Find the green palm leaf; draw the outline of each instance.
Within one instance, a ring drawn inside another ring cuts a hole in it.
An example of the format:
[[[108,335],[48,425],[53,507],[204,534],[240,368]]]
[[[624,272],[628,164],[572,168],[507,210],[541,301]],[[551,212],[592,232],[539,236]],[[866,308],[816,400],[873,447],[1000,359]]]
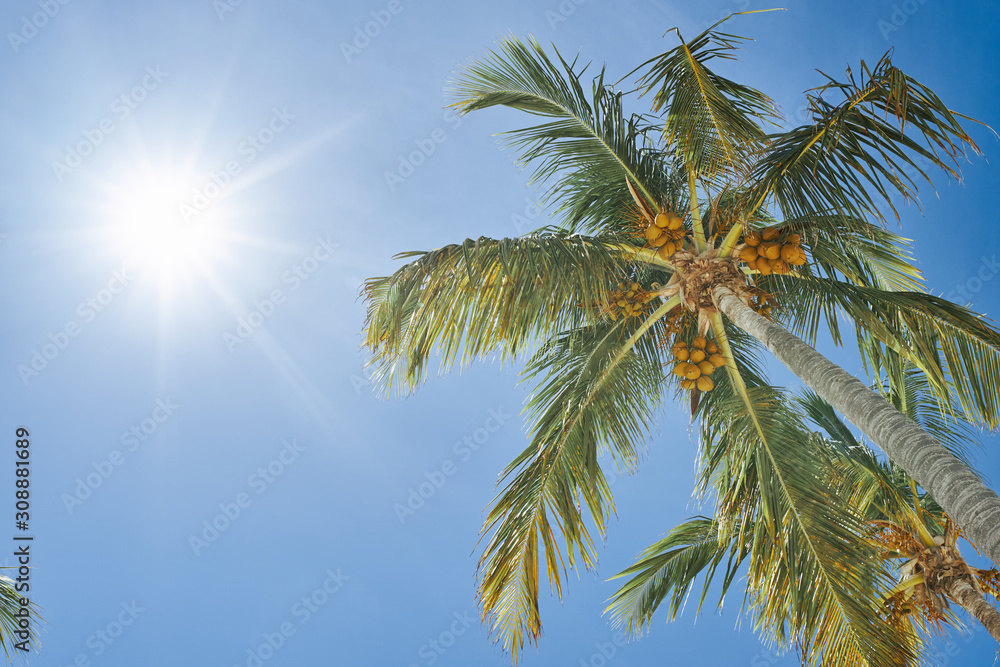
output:
[[[646,92],[654,91],[653,110],[665,112],[663,134],[667,145],[674,148],[685,164],[693,167],[695,175],[712,180],[721,174],[729,177],[743,172],[749,156],[759,149],[765,135],[760,123],[763,119],[779,117],[772,100],[754,88],[734,82],[712,71],[706,64],[715,59],[735,59],[734,53],[745,38],[714,31],[714,26],[687,42],[674,30],[681,42],[679,46],[642,64],[637,70],[647,69],[638,84]]]
[[[958,178],[957,159],[965,155],[966,146],[978,153],[978,147],[961,125],[958,119],[931,90],[893,66],[888,53],[870,70],[862,60],[859,80],[847,69],[847,81],[841,83],[827,76],[829,82],[817,89],[821,95],[808,96],[814,123],[771,136],[769,149],[757,163],[751,177],[758,195],[752,200],[761,202],[772,196],[786,216],[802,216],[833,210],[854,216],[873,215],[881,218],[878,204],[885,203],[896,213],[892,198],[894,192],[913,200],[917,184],[907,171],[929,181],[929,176],[919,166],[924,161]],[[843,95],[843,101],[835,105],[821,96],[828,92]],[[924,139],[922,144],[907,133],[908,127]]]
[[[860,351],[871,371],[878,377],[892,363],[888,356],[890,352],[917,366],[926,374],[941,409],[946,409],[951,400],[950,391],[954,390],[962,409],[969,418],[996,428],[1000,421],[1000,333],[968,309],[938,297],[920,292],[897,292],[857,286],[827,278],[770,276],[766,284],[783,284],[782,292],[791,313],[822,312],[835,339],[839,340],[838,310],[855,322]],[[893,381],[895,375],[887,374],[888,381]]]
[[[433,350],[440,350],[442,369],[448,369],[460,358],[463,365],[496,351],[505,362],[556,332],[578,327],[597,318],[593,303],[607,300],[607,290],[624,278],[626,265],[610,247],[614,237],[599,238],[552,232],[511,239],[494,240],[482,238],[428,252],[404,254],[400,257],[418,257],[388,277],[368,279],[363,290],[368,304],[364,343],[373,351],[371,364],[376,366],[374,377],[389,390],[402,384],[411,391],[422,379]]]
[[[647,336],[626,349],[622,342],[622,326],[603,323],[563,334],[537,353],[525,370],[526,379],[543,377],[527,408],[533,438],[528,448],[508,466],[503,477],[512,477],[487,516],[483,533],[494,531],[480,560],[480,595],[484,616],[492,619],[492,631],[515,661],[522,651],[525,639],[536,642],[542,625],[538,613],[538,565],[544,548],[544,561],[549,584],[561,596],[562,570],[580,561],[587,569],[596,566],[596,554],[579,503],[581,498],[599,532],[604,535],[608,513],[614,510],[611,494],[597,460],[603,447],[610,448],[624,467],[635,468],[639,454],[634,445],[644,439],[659,401],[662,376],[657,349]],[[553,521],[566,542],[566,560],[559,546]]]
[[[729,479],[729,488],[719,488],[717,516],[721,524],[732,526],[741,534],[753,536],[749,547],[747,600],[755,616],[756,628],[786,646],[793,642],[799,647],[804,664],[871,665],[911,664],[907,640],[877,614],[881,601],[877,584],[884,575],[876,565],[875,551],[859,537],[865,533],[862,517],[841,498],[827,482],[828,460],[793,412],[787,409],[785,396],[767,387],[749,388],[745,394],[716,398],[712,411],[702,418],[713,423],[722,448],[732,454],[725,459],[733,470],[719,481]]]
[[[703,575],[704,579],[697,607],[700,611],[719,566],[728,557],[721,586],[720,603],[737,575],[746,554],[735,551],[735,541],[721,542],[714,520],[703,517],[694,517],[674,528],[668,535],[645,550],[635,564],[612,578],[631,577],[615,594],[605,612],[610,614],[614,627],[623,627],[628,635],[636,635],[648,629],[652,616],[664,601],[668,601],[668,620],[674,620],[684,605],[697,577]]]
[[[683,182],[677,183],[673,169],[665,168],[665,159],[647,138],[651,123],[638,114],[625,118],[622,108],[622,95],[604,82],[604,71],[596,76],[589,92],[580,81],[586,69],[565,61],[557,51],[558,66],[551,61],[534,39],[526,43],[508,37],[486,58],[467,67],[453,84],[451,91],[463,113],[499,105],[554,119],[543,124],[507,133],[506,144],[517,151],[520,164],[536,163],[531,181],[548,185],[542,197],[544,202],[558,201],[570,228],[591,231],[612,229],[632,200],[626,185],[626,178],[636,185],[651,206],[657,207],[664,198],[678,211],[684,195]]]

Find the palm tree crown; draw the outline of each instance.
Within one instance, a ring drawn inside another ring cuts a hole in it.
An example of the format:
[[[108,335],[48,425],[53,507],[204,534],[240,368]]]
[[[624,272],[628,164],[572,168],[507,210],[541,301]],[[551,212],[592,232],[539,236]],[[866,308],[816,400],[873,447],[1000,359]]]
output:
[[[670,572],[724,569],[727,588],[741,563],[749,562],[748,593],[759,627],[784,643],[795,641],[809,664],[910,664],[915,656],[903,629],[878,617],[885,582],[864,563],[880,561],[877,545],[864,541],[868,518],[828,483],[829,456],[783,391],[770,385],[760,368],[763,346],[810,373],[817,362],[776,332],[809,347],[823,327],[841,344],[841,314],[855,320],[858,348],[872,375],[901,392],[906,366],[922,372],[944,420],[954,419],[952,396],[967,419],[994,427],[1000,424],[1000,334],[969,310],[925,293],[905,240],[880,225],[895,193],[912,199],[917,185],[904,171],[925,160],[957,176],[957,159],[977,147],[954,114],[930,90],[895,67],[888,56],[839,82],[831,78],[808,96],[812,122],[782,133],[767,133],[777,111],[770,97],[710,70],[716,60],[731,59],[742,38],[718,31],[715,26],[638,67],[638,89],[626,93],[575,61],[549,58],[537,43],[505,38],[489,56],[463,70],[452,91],[463,114],[501,104],[539,117],[538,124],[506,134],[508,142],[563,222],[515,239],[473,239],[429,252],[402,254],[409,262],[392,275],[367,281],[366,345],[385,389],[413,390],[422,380],[432,353],[439,352],[444,369],[489,355],[524,363],[522,375],[537,386],[526,404],[531,443],[501,474],[505,485],[486,517],[479,591],[484,616],[514,660],[541,631],[538,604],[541,562],[551,588],[561,596],[566,566],[593,568],[598,559],[588,523],[602,535],[615,504],[597,456],[609,450],[618,466],[634,471],[660,405],[671,391],[688,397],[701,429],[701,490],[715,499],[715,516],[691,520],[649,549],[642,566],[657,574],[625,592],[644,611],[623,621],[638,630],[664,598],[674,615],[688,589],[661,587]],[[971,501],[987,527],[965,521],[969,511],[946,509],[995,563],[1000,556],[1000,503],[990,490]],[[976,475],[929,434],[934,463],[948,472],[932,483],[908,469],[945,506],[952,499],[943,491]],[[623,101],[632,93],[652,95],[652,113],[626,115]],[[863,395],[836,395],[834,405],[871,405]],[[871,436],[893,456],[894,440]]]

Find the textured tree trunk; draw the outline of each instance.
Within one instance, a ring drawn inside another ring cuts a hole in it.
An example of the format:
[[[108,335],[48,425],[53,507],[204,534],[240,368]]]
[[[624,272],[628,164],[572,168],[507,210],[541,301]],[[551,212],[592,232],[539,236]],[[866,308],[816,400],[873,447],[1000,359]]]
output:
[[[962,579],[951,579],[945,591],[949,597],[959,603],[965,610],[982,624],[999,643],[1000,641],[1000,612],[987,601],[969,582]]]
[[[817,394],[829,403],[865,434],[934,498],[984,555],[1000,566],[1000,497],[980,480],[976,474],[933,437],[859,380],[828,360],[803,341],[749,308],[728,288],[719,285],[714,291],[715,301],[721,311],[735,324],[768,347],[775,356]]]

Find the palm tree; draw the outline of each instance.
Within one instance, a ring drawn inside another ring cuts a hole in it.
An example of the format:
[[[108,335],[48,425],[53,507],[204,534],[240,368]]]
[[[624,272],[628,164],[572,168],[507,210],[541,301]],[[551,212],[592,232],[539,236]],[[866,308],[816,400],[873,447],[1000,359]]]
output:
[[[879,461],[871,450],[861,444],[829,404],[808,390],[793,402],[826,434],[813,433],[806,446],[818,444],[824,452],[824,462],[813,474],[836,497],[846,498],[854,513],[866,523],[848,546],[858,551],[847,560],[868,567],[868,577],[879,589],[877,614],[896,629],[897,664],[916,664],[923,649],[922,636],[958,620],[949,610],[948,599],[962,606],[1000,641],[1000,612],[986,601],[984,593],[1000,598],[1000,572],[968,566],[957,549],[955,526],[927,493],[918,494],[914,481],[893,464]],[[644,552],[635,564],[615,578],[629,578],[614,596],[608,608],[614,622],[635,636],[648,628],[653,615],[665,601],[668,618],[673,621],[699,578],[703,579],[697,610],[701,609],[721,563],[727,561],[720,589],[720,607],[738,569],[749,560],[745,605],[755,612],[756,625],[769,639],[784,647],[796,641],[803,664],[814,664],[823,648],[805,637],[784,637],[774,630],[783,627],[773,622],[776,610],[804,608],[816,627],[837,625],[836,610],[813,600],[785,587],[760,585],[768,573],[780,570],[783,564],[772,559],[749,558],[748,550],[734,549],[735,541],[719,528],[719,518],[695,517],[678,526]],[[887,396],[893,405],[934,435],[965,461],[964,445],[976,438],[958,405],[949,406],[956,419],[943,418],[922,374],[911,368],[903,368],[899,380],[906,393]],[[834,664],[871,664],[861,655],[837,655]],[[701,472],[705,480],[713,474],[710,460]],[[887,568],[888,562],[902,560],[898,568]],[[805,551],[797,558],[809,560]],[[872,558],[872,544],[878,554]]]
[[[462,113],[502,104],[543,118],[540,124],[508,134],[510,142],[565,222],[516,239],[477,239],[427,252],[402,254],[412,260],[389,277],[369,279],[363,291],[368,304],[365,332],[377,378],[388,391],[417,387],[435,350],[446,368],[492,354],[507,362],[527,359],[523,375],[538,385],[527,405],[532,442],[502,473],[507,484],[488,515],[483,532],[491,534],[480,562],[480,602],[496,633],[516,661],[525,640],[539,637],[538,564],[543,557],[549,584],[560,595],[564,567],[594,567],[597,558],[582,506],[602,536],[614,502],[596,456],[610,450],[619,466],[633,470],[668,387],[688,393],[708,432],[703,456],[714,460],[712,483],[719,493],[715,531],[739,554],[783,559],[790,567],[760,585],[791,586],[806,580],[824,604],[840,613],[837,628],[816,627],[799,609],[776,610],[772,620],[829,651],[865,655],[870,664],[891,664],[898,639],[888,625],[872,625],[878,590],[864,573],[850,568],[842,544],[861,529],[862,517],[816,482],[821,451],[800,445],[809,438],[780,391],[768,385],[759,370],[760,341],[919,482],[994,562],[1000,562],[1000,500],[959,459],[858,381],[823,359],[811,347],[823,322],[840,343],[839,312],[856,320],[859,349],[873,374],[898,382],[890,371],[908,361],[925,373],[943,410],[953,393],[970,417],[993,428],[1000,422],[1000,334],[967,309],[924,293],[903,239],[882,228],[879,201],[891,205],[891,192],[912,198],[917,184],[903,172],[924,159],[956,176],[956,160],[973,141],[934,93],[894,67],[887,56],[841,83],[832,79],[809,98],[813,123],[768,136],[763,125],[777,114],[769,97],[709,70],[710,60],[730,58],[741,39],[712,29],[644,64],[638,91],[655,92],[653,114],[624,115],[624,93],[605,81],[603,69],[585,85],[585,66],[548,58],[539,45],[508,38],[488,58],[465,69],[453,90]],[[709,377],[720,361],[727,373]],[[750,522],[759,506],[764,520]],[[836,105],[825,94],[845,97]]]

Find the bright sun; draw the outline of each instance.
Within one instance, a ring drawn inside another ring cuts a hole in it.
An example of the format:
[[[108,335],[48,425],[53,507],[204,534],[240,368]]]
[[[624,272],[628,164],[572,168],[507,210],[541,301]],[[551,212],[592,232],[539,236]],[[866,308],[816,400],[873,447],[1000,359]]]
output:
[[[211,272],[224,249],[221,231],[218,227],[219,216],[199,216],[187,222],[180,212],[180,206],[192,189],[182,180],[167,173],[151,173],[147,170],[140,170],[109,187],[102,211],[107,248],[126,265],[145,278],[158,283],[162,291],[171,292]]]

